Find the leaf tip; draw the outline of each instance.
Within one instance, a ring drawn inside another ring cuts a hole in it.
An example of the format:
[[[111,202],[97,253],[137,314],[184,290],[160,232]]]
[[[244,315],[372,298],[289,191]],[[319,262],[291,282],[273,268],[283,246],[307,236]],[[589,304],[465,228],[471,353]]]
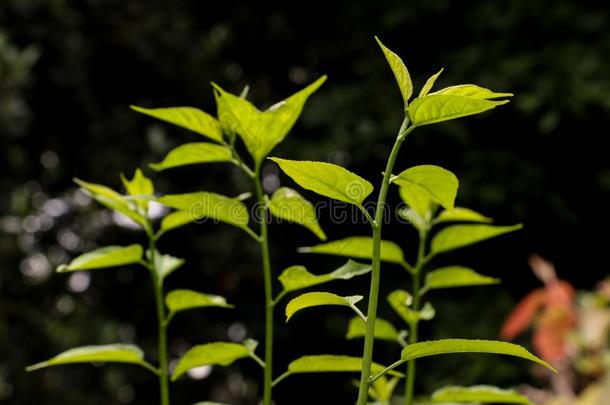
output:
[[[158,162],[160,163],[150,163],[148,166],[153,170],[158,172],[164,170],[164,168],[162,164],[162,162]]]

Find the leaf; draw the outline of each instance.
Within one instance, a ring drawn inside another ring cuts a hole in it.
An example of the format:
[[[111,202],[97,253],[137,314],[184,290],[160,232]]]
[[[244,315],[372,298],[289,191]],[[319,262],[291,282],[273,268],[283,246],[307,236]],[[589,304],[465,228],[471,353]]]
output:
[[[423,97],[414,99],[410,104],[408,112],[410,118],[413,126],[421,126],[450,120],[481,113],[510,102],[507,100],[496,101],[452,95],[430,94]]]
[[[284,139],[295,123],[301,113],[305,103],[311,94],[315,92],[326,80],[326,76],[322,76],[318,80],[284,100],[274,105],[266,111],[260,111],[253,105],[243,98],[230,94],[214,83],[215,95],[221,121],[229,128],[239,134],[257,165]]]
[[[447,87],[431,94],[440,95],[446,95],[461,96],[476,99],[483,99],[485,100],[497,98],[511,97],[514,95],[511,93],[496,93],[486,88],[481,87],[473,84],[465,84],[461,85],[458,85]]]
[[[484,216],[470,209],[461,207],[455,207],[452,209],[444,210],[439,214],[435,220],[435,222],[439,223],[448,222],[472,222],[491,223],[492,219]]]
[[[207,192],[198,192],[194,193],[180,194],[162,196],[157,200],[162,204],[177,209],[183,213],[177,215],[166,223],[161,225],[163,229],[169,229],[186,223],[186,216],[185,212],[189,214],[191,222],[205,218],[223,222],[242,228],[247,228],[249,220],[248,209],[243,203],[236,199],[227,197],[219,194]]]
[[[138,212],[137,205],[132,201],[108,187],[93,183],[86,182],[79,179],[73,179],[79,186],[85,190],[97,201],[104,206],[126,216],[146,229],[149,227],[148,221],[143,215]]]
[[[200,134],[219,143],[223,143],[222,133],[220,123],[212,116],[196,108],[190,107],[174,107],[149,109],[131,105],[133,110],[192,131]]]
[[[297,312],[303,309],[319,306],[335,305],[338,306],[346,306],[351,308],[361,315],[360,311],[355,306],[355,304],[363,299],[363,296],[350,296],[344,297],[334,294],[326,292],[309,292],[301,295],[293,299],[287,304],[285,312],[286,312],[286,323]]]
[[[61,273],[82,270],[89,270],[103,268],[122,266],[132,264],[140,263],[143,255],[143,248],[137,244],[133,244],[128,246],[111,246],[100,248],[88,253],[81,255],[74,259],[67,265],[60,265],[56,271]]]
[[[27,371],[32,371],[48,367],[67,364],[84,363],[111,362],[114,363],[127,363],[140,365],[150,370],[154,370],[154,367],[145,361],[143,353],[139,348],[133,345],[123,344],[111,344],[107,345],[87,346],[75,348],[65,351],[46,361],[32,365],[26,368]]]
[[[282,170],[298,184],[305,189],[315,192],[320,195],[355,205],[361,206],[365,198],[370,195],[373,190],[372,184],[366,180],[340,166],[325,162],[307,161],[298,161],[275,158],[269,158],[278,164]]]
[[[147,212],[149,200],[154,196],[154,186],[152,182],[149,178],[145,177],[140,169],[136,169],[133,179],[129,180],[121,173],[121,179],[126,190],[129,195],[136,198],[136,205],[145,213]]]
[[[426,96],[432,88],[434,84],[442,72],[443,72],[444,68],[441,68],[440,71],[430,77],[426,82],[422,88],[420,92],[418,97],[420,98]]]
[[[155,269],[161,280],[162,280],[184,264],[185,260],[170,255],[162,254],[157,251],[155,254]]]
[[[223,297],[215,295],[205,294],[196,291],[185,289],[177,289],[179,290],[174,290],[168,293],[165,298],[165,302],[171,314],[182,311],[195,308],[212,307],[233,308],[233,305],[227,304],[226,299]]]
[[[248,348],[242,344],[223,342],[214,342],[195,346],[185,353],[178,363],[171,377],[172,382],[176,380],[191,369],[208,365],[214,365],[227,366],[231,364],[236,360],[250,356],[250,352]]]
[[[364,259],[372,259],[372,248],[373,242],[371,237],[350,237],[343,239],[334,241],[309,247],[302,247],[297,250],[302,253],[310,253],[327,254],[341,256]],[[391,241],[381,240],[381,260],[388,262],[400,264],[404,263],[404,256],[402,251],[398,245]]]
[[[520,224],[512,226],[500,226],[472,224],[466,225],[454,225],[443,229],[436,234],[432,240],[431,245],[431,254],[437,254],[456,249],[473,244],[498,236],[518,230],[522,228]]]
[[[164,217],[161,223],[159,233],[161,234],[173,229],[189,224],[198,220],[188,211],[183,211],[179,210],[170,213]]]
[[[383,45],[379,38],[374,37],[381,48],[398,84],[406,108],[413,91],[413,88],[410,75],[404,63],[400,57],[392,51]]]
[[[432,401],[444,403],[446,402],[465,403],[498,403],[511,404],[534,405],[526,396],[520,394],[516,391],[511,389],[501,389],[493,386],[481,385],[469,387],[451,386],[444,387],[435,391],[432,395]]]
[[[429,272],[426,276],[426,282],[423,291],[438,289],[460,287],[496,284],[501,281],[498,279],[482,275],[469,268],[458,266],[448,266]]]
[[[311,373],[340,372],[360,372],[362,368],[362,359],[358,357],[339,355],[307,355],[299,358],[291,362],[288,367],[288,374]],[[384,367],[376,363],[372,363],[371,372],[376,373],[382,371]],[[393,372],[392,375],[403,376],[400,372]]]
[[[432,165],[422,165],[409,168],[393,178],[392,182],[396,184],[400,187],[400,196],[423,218],[427,218],[432,207],[432,202],[437,203],[447,209],[453,209],[459,183],[457,177],[449,171],[441,167]]]
[[[169,152],[161,162],[149,165],[155,170],[160,171],[170,168],[178,167],[187,165],[218,162],[232,162],[233,158],[231,150],[227,146],[204,142],[190,143],[181,145]]]
[[[377,317],[375,324],[374,337],[377,339],[389,341],[393,342],[397,342],[398,338],[398,332],[392,324],[386,320]],[[366,323],[359,317],[355,317],[350,320],[348,327],[348,330],[346,335],[346,339],[364,338],[366,331]]]
[[[295,190],[285,187],[281,187],[273,193],[268,206],[270,211],[275,217],[302,225],[308,229],[320,239],[325,240],[327,239],[325,234],[318,222],[314,206]]]
[[[406,323],[410,325],[421,320],[431,320],[435,315],[435,311],[431,304],[427,302],[418,312],[409,307],[412,305],[413,297],[408,292],[399,289],[392,292],[387,296],[387,300],[392,308]]]
[[[371,266],[350,260],[339,268],[329,273],[320,275],[315,275],[311,273],[303,266],[293,266],[289,267],[282,272],[278,278],[283,287],[283,292],[290,292],[302,289],[339,279],[346,280],[359,275],[365,274],[371,271]]]

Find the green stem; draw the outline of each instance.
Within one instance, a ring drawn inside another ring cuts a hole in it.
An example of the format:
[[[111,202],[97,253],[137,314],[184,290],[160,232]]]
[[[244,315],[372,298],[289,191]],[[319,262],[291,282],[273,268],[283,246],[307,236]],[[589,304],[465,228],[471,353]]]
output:
[[[369,383],[369,379],[371,370],[374,340],[374,331],[377,313],[380,277],[381,232],[386,199],[393,168],[401,146],[404,140],[413,127],[409,127],[409,119],[405,117],[387,162],[377,202],[375,214],[375,219],[373,223],[373,254],[371,282],[370,286],[365,339],[362,368],[357,405],[366,405],[368,397]]]
[[[148,233],[149,245],[149,267],[152,277],[156,303],[158,326],[158,351],[160,395],[160,405],[170,405],[169,384],[168,360],[167,349],[167,326],[165,314],[165,308],[163,298],[163,287],[162,282],[156,270],[155,255],[156,255],[155,236],[150,232]]]
[[[412,309],[419,312],[421,296],[420,294],[421,286],[421,272],[425,262],[425,252],[427,240],[428,230],[422,230],[419,234],[419,243],[417,260],[412,273],[412,292],[413,300]],[[414,400],[414,387],[416,372],[416,365],[415,360],[410,360],[407,365],[407,377],[405,385],[405,405],[412,405]],[[410,326],[409,345],[418,342],[418,326],[419,320],[416,319]]]
[[[272,285],[272,279],[269,250],[267,223],[267,206],[260,178],[260,167],[258,167],[254,174],[253,179],[259,204],[262,210],[262,216],[260,224],[260,245],[264,277],[265,303],[265,348],[263,398],[263,405],[271,405],[273,380],[272,376],[273,348],[273,335],[274,311]]]

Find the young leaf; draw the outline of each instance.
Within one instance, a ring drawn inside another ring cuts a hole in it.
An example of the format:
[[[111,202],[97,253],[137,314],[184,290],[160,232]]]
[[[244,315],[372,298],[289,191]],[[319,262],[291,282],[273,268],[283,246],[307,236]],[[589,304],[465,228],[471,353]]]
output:
[[[326,254],[372,260],[372,238],[368,237],[349,237],[344,239],[330,242],[309,247],[302,247],[297,250],[302,253],[311,253]],[[400,264],[404,263],[404,256],[402,251],[398,245],[393,242],[383,240],[381,243],[381,260],[388,262]]]
[[[196,291],[185,289],[178,289],[170,292],[166,295],[165,302],[171,315],[177,312],[195,308],[212,307],[233,308],[233,305],[227,304],[226,299],[223,297],[215,295],[205,294]]]
[[[361,206],[363,201],[373,190],[372,184],[366,180],[340,166],[325,162],[307,161],[298,161],[275,158],[269,158],[278,164],[282,170],[298,184],[305,189],[315,192],[320,195],[355,205]]]
[[[410,75],[404,63],[400,57],[392,51],[383,45],[379,38],[374,37],[381,48],[390,67],[396,79],[406,108],[413,91],[413,88]]]
[[[170,168],[178,167],[187,165],[207,163],[218,162],[231,162],[233,158],[231,150],[227,146],[204,142],[190,143],[181,145],[169,152],[163,160],[158,163],[150,164],[150,167],[155,170],[160,171]]]
[[[452,222],[470,222],[491,223],[492,219],[484,216],[470,209],[461,207],[455,207],[452,209],[444,210],[439,214],[435,220],[435,223]]]
[[[283,287],[283,292],[290,292],[302,289],[339,279],[347,280],[359,275],[365,274],[371,271],[371,266],[349,260],[339,268],[329,273],[320,275],[315,275],[311,273],[303,266],[293,266],[289,267],[282,272],[278,278]]]
[[[184,128],[200,134],[216,142],[223,143],[222,133],[220,123],[212,116],[196,108],[190,107],[175,107],[150,109],[134,106],[130,106],[133,110],[141,113]]]
[[[411,103],[408,112],[410,118],[413,126],[421,126],[450,120],[462,117],[478,114],[489,110],[509,102],[508,100],[503,100],[497,101],[453,95],[432,94],[423,97],[414,99]]]
[[[200,220],[204,218],[209,218],[218,221],[224,222],[242,228],[247,228],[249,220],[249,216],[247,208],[243,203],[236,199],[214,193],[206,192],[198,192],[194,193],[161,196],[158,200],[161,204],[177,209],[182,212],[187,212],[190,216],[190,221]],[[186,214],[181,214],[172,219],[171,225],[175,228],[176,223],[182,224],[186,223]],[[174,220],[179,218],[179,222]],[[164,224],[167,229],[168,224]]]
[[[137,206],[146,213],[148,209],[148,202],[154,195],[154,187],[152,182],[149,178],[145,177],[140,169],[137,169],[132,180],[129,180],[121,173],[121,180],[127,192],[130,196],[135,197]]]
[[[61,265],[57,268],[57,272],[68,272],[82,270],[89,270],[103,268],[122,266],[132,264],[140,263],[143,255],[143,248],[137,244],[133,244],[128,246],[112,246],[104,247],[82,255],[74,259],[67,265]]]
[[[377,317],[375,325],[374,337],[377,339],[389,341],[393,342],[397,342],[398,338],[398,332],[392,324],[386,320]],[[346,335],[346,339],[364,338],[366,331],[366,323],[359,317],[355,317],[350,320],[348,327],[348,330]]]
[[[458,266],[449,266],[432,271],[427,274],[425,284],[423,291],[438,289],[459,287],[472,286],[495,284],[500,283],[499,279],[494,278],[482,275],[469,268]]]
[[[389,405],[395,389],[400,379],[398,377],[394,377],[390,379],[384,378],[386,377],[381,377],[372,383],[369,388],[369,396],[377,401],[369,405]]]
[[[314,206],[296,191],[290,188],[285,187],[281,187],[273,193],[268,206],[270,211],[275,217],[302,225],[308,229],[317,236],[320,240],[327,240],[326,236],[318,222]]]
[[[303,356],[291,362],[288,367],[288,374],[311,373],[342,372],[360,372],[362,367],[362,359],[357,357],[338,355],[310,355]],[[376,373],[382,371],[384,367],[376,363],[372,363],[372,372]],[[392,372],[394,376],[404,376],[398,372]]]
[[[179,210],[170,213],[163,218],[160,226],[159,235],[171,230],[191,223],[197,220],[190,211]]]
[[[107,362],[120,363],[128,363],[142,366],[152,371],[156,372],[153,366],[146,362],[142,351],[137,347],[133,345],[123,344],[110,344],[108,345],[86,346],[75,348],[65,351],[46,361],[32,365],[26,368],[27,371],[32,371],[48,367],[66,364]]]
[[[216,101],[220,115],[220,119],[226,126],[240,135],[246,147],[254,159],[257,165],[284,139],[293,126],[300,114],[309,96],[317,90],[326,80],[326,76],[323,76],[316,81],[297,93],[274,105],[266,111],[261,111],[246,100],[225,91],[214,83]]]
[[[434,84],[442,72],[443,72],[444,68],[441,68],[440,71],[430,77],[426,82],[422,88],[419,94],[418,98],[420,98],[426,96],[432,88]]]
[[[195,346],[185,353],[178,363],[172,375],[171,380],[174,381],[193,368],[209,365],[214,365],[227,366],[231,364],[236,360],[250,356],[250,350],[242,344],[223,342],[214,342]]]
[[[126,216],[138,224],[144,227],[145,229],[149,227],[147,219],[143,215],[138,212],[136,204],[129,200],[125,197],[108,187],[93,183],[86,182],[79,179],[73,179],[79,186],[85,190],[97,201],[104,206]]]
[[[363,316],[359,309],[354,305],[363,299],[363,296],[350,296],[344,297],[334,294],[326,292],[312,292],[303,294],[293,299],[287,304],[285,312],[286,312],[286,323],[297,312],[303,309],[319,306],[333,305],[342,306],[346,306],[352,308],[359,316]]]
[[[420,320],[431,320],[435,315],[435,310],[430,303],[426,303],[419,311],[414,310],[410,308],[413,298],[409,293],[403,290],[396,290],[387,295],[387,300],[392,308],[406,323],[410,325]]]
[[[514,95],[511,93],[496,93],[486,88],[481,87],[473,84],[465,84],[463,85],[457,85],[448,87],[440,90],[430,94],[433,95],[449,95],[466,97],[476,99],[481,99],[486,100],[498,98],[512,97]]]
[[[170,255],[166,255],[162,254],[157,251],[155,255],[155,269],[160,279],[162,280],[184,264],[184,259],[177,258]]]
[[[456,225],[445,228],[438,232],[431,241],[431,254],[436,254],[445,252],[473,244],[498,236],[521,229],[523,225],[505,226],[498,226],[478,224]]]
[[[480,385],[470,387],[450,386],[444,387],[435,391],[432,395],[432,402],[437,403],[496,403],[511,404],[534,405],[527,397],[511,389],[501,389],[493,386]]]
[[[422,165],[409,168],[393,178],[392,182],[396,184],[400,187],[400,195],[422,218],[426,218],[431,208],[431,202],[437,203],[447,209],[454,209],[454,204],[457,193],[458,185],[458,180],[454,174],[449,171],[438,166],[430,165]]]

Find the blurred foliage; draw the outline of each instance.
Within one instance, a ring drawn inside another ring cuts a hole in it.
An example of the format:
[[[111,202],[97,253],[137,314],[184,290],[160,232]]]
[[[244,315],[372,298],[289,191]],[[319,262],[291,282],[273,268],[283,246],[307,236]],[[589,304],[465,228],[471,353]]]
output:
[[[428,336],[493,337],[512,302],[536,284],[523,259],[534,250],[556,261],[561,277],[586,287],[604,273],[606,242],[593,236],[610,204],[610,177],[605,129],[610,111],[610,12],[605,2],[557,0],[464,3],[441,0],[342,2],[313,2],[286,5],[242,1],[214,4],[193,0],[167,2],[159,0],[1,0],[0,5],[0,168],[0,401],[22,404],[151,404],[156,394],[155,382],[142,371],[126,367],[66,367],[25,375],[22,367],[76,344],[136,341],[150,353],[154,353],[154,317],[145,304],[152,294],[146,276],[131,268],[91,274],[91,278],[51,274],[54,266],[97,244],[132,242],[138,237],[109,214],[93,205],[70,183],[73,176],[117,187],[120,174],[157,160],[173,146],[193,138],[188,133],[149,121],[126,108],[130,104],[149,106],[194,105],[214,112],[210,80],[236,93],[249,83],[251,100],[268,106],[325,72],[331,78],[306,107],[302,119],[276,155],[288,158],[327,160],[347,166],[371,180],[378,177],[391,139],[401,122],[401,100],[386,65],[373,40],[374,33],[405,58],[416,84],[445,66],[439,85],[466,81],[517,94],[511,107],[479,118],[425,129],[407,141],[397,171],[414,164],[435,163],[453,170],[461,180],[461,202],[503,222],[524,221],[527,230],[502,241],[488,243],[485,256],[460,254],[460,261],[506,281],[494,289],[494,305],[489,305],[489,292],[463,291],[436,296],[439,320]],[[176,321],[171,354],[175,358],[194,343],[262,335],[261,283],[257,249],[237,230],[206,224],[176,232],[174,240],[165,242],[162,249],[190,260],[188,265],[167,282],[225,295],[239,308],[228,315],[186,315]],[[342,341],[348,320],[338,313],[336,318],[305,317],[289,327],[278,326],[278,371],[297,355],[320,352],[359,353],[360,343]],[[518,364],[459,358],[423,362],[419,389],[430,391],[443,382],[512,384],[522,379]],[[175,385],[175,403],[206,399],[251,404],[256,396],[257,369],[245,367],[216,370],[204,381],[182,381]],[[229,183],[224,171],[208,165],[153,175],[161,192],[180,192],[204,189],[237,195],[247,184],[236,171]],[[329,393],[324,402],[342,401],[346,392],[354,393],[348,378],[306,375],[277,388],[278,403],[320,403],[319,392]],[[272,228],[273,263],[276,270],[299,262],[319,274],[340,263],[295,255],[294,247],[312,243],[308,231],[282,224]],[[321,218],[330,240],[366,230],[365,226],[339,227]],[[415,238],[400,224],[385,229],[386,237],[408,246]],[[403,276],[398,269],[388,268],[383,277],[388,292]],[[265,183],[270,190],[282,182],[274,168],[267,167]],[[397,355],[380,344],[375,356],[379,360]],[[344,293],[366,292],[365,284],[350,283]]]

